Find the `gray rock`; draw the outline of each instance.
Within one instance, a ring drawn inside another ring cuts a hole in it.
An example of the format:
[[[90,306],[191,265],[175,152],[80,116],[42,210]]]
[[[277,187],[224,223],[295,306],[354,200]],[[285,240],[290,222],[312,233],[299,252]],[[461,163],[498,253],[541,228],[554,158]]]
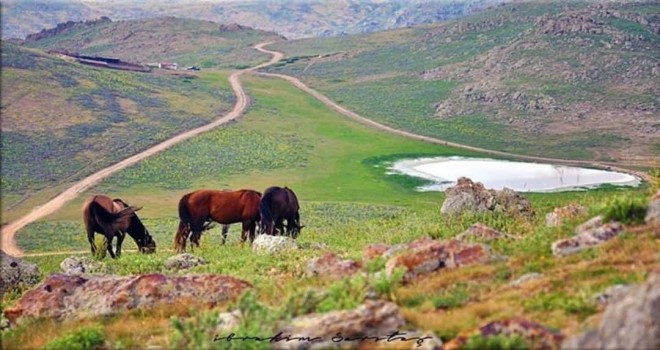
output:
[[[632,289],[626,296],[612,302],[607,307],[604,313],[600,324],[597,328],[578,335],[568,340],[563,345],[561,349],[660,349],[660,271],[654,271],[645,283]]]
[[[71,256],[63,260],[60,266],[62,272],[66,274],[77,275],[89,273],[106,273],[105,268],[105,264],[86,257]]]
[[[594,296],[594,301],[598,304],[604,306],[610,303],[619,301],[628,294],[631,290],[633,286],[617,284],[608,288],[602,292]]]
[[[573,237],[556,241],[552,243],[551,248],[554,255],[566,255],[576,253],[581,251],[601,244],[615,237],[624,229],[620,222],[612,222],[598,226],[602,221],[601,217],[596,217],[579,226],[576,231],[581,232]]]
[[[200,258],[188,253],[184,253],[168,258],[164,266],[168,269],[183,270],[192,268],[196,266],[207,264],[207,263],[204,259]]]
[[[307,263],[306,272],[306,276],[311,277],[318,276],[340,278],[352,275],[358,272],[360,268],[359,264],[353,260],[340,258],[334,253],[329,252],[320,257],[311,259]]]
[[[544,277],[544,275],[539,273],[533,272],[535,273],[530,273],[526,274],[511,282],[510,283],[511,286],[518,287],[530,281],[536,280],[540,279]]]
[[[286,236],[275,236],[263,234],[257,236],[252,244],[252,248],[254,252],[263,252],[271,254],[278,253],[287,250],[292,250],[299,249],[299,247],[295,240],[290,237]]]
[[[457,185],[446,190],[446,198],[441,208],[441,213],[445,215],[459,215],[465,212],[474,212],[476,213],[490,211],[503,213],[516,216],[530,217],[535,215],[530,203],[526,198],[514,191],[506,188],[500,191],[485,188],[484,185],[478,182],[474,182],[468,178],[462,177],[457,180]]]
[[[550,213],[546,213],[546,226],[551,227],[561,226],[564,222],[564,221],[576,218],[583,215],[587,215],[587,209],[579,204],[570,204],[563,207],[556,208]]]
[[[224,334],[229,333],[237,329],[240,325],[241,319],[242,321],[243,316],[240,310],[236,310],[229,312],[225,312],[218,315],[218,325],[216,328],[216,334]]]
[[[37,265],[27,262],[9,255],[0,250],[0,295],[2,295],[6,292],[19,287],[22,285],[33,285],[39,282],[40,277],[40,273]]]
[[[599,216],[594,217],[583,223],[577,226],[574,231],[576,234],[580,234],[584,232],[592,230],[599,227],[603,225],[603,218],[601,215],[597,215]]]
[[[316,337],[315,341],[281,341],[274,344],[274,349],[330,349],[343,348],[355,349],[371,345],[371,348],[386,341],[382,341],[377,343],[372,339],[348,341],[331,341],[339,332],[343,338],[356,337],[386,337],[402,327],[405,322],[396,304],[379,300],[368,300],[355,309],[351,310],[334,311],[323,314],[312,314],[294,318],[290,323],[281,329],[283,335],[291,335],[291,337]]]

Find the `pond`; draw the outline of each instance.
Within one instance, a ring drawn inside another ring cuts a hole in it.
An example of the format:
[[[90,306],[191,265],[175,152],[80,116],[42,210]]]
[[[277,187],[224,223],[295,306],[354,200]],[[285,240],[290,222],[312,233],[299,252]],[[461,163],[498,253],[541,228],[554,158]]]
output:
[[[457,157],[445,157],[406,159],[395,162],[389,169],[392,173],[403,174],[428,180],[433,183],[418,188],[419,191],[443,191],[449,187],[454,186],[459,177],[468,177],[474,181],[483,183],[486,188],[501,189],[505,187],[522,192],[552,192],[593,188],[606,184],[621,186],[638,186],[641,182],[638,177],[625,173],[585,168],[548,164],[519,162],[480,158],[469,158]]]

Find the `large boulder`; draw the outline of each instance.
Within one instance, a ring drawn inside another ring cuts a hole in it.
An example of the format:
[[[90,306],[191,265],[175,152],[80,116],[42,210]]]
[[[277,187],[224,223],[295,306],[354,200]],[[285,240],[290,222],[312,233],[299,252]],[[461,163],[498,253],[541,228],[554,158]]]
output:
[[[71,274],[78,275],[82,274],[99,273],[106,273],[107,267],[102,263],[94,260],[88,257],[70,256],[72,257],[65,258],[60,265],[60,268],[64,274]]]
[[[609,303],[602,317],[600,324],[596,329],[585,332],[570,339],[563,344],[562,349],[660,349],[660,271],[654,271],[645,284],[633,288],[627,295]]]
[[[308,337],[310,341],[277,341],[274,345],[274,349],[322,349],[347,348],[351,349],[362,348],[373,348],[380,343],[387,344],[387,337],[401,328],[406,323],[396,304],[380,300],[374,301],[367,300],[364,304],[352,310],[334,311],[322,314],[312,314],[294,318],[286,326],[281,329],[281,334],[292,337]],[[377,343],[374,338],[368,337],[385,337]]]
[[[427,238],[422,238],[407,244],[407,249],[395,256],[390,258],[386,263],[386,273],[391,276],[397,269],[402,268],[405,270],[404,281],[409,281],[420,275],[427,274],[445,268],[455,268],[476,263],[488,262],[498,258],[489,247],[482,244],[474,244],[468,243],[458,240],[440,241]]]
[[[276,236],[263,234],[256,237],[252,244],[252,248],[254,252],[263,252],[273,254],[288,250],[292,250],[299,249],[299,247],[295,240],[290,237],[286,236]]]
[[[622,224],[618,222],[602,223],[602,218],[598,216],[589,220],[576,228],[577,235],[569,238],[556,241],[552,243],[551,248],[554,255],[564,255],[576,253],[591,247],[597,246],[615,237],[622,232],[623,228]]]
[[[340,278],[352,275],[359,271],[360,265],[352,259],[342,259],[333,253],[329,252],[320,257],[311,259],[307,263],[306,274],[308,277],[312,277],[316,276],[325,277]]]
[[[16,305],[5,311],[5,316],[14,324],[25,318],[34,317],[54,318],[60,320],[85,318],[124,312],[135,309],[144,309],[173,304],[202,305],[212,305],[237,297],[247,288],[251,287],[250,283],[229,276],[213,275],[198,275],[170,277],[159,274],[153,274],[134,276],[92,275],[78,275],[52,274],[40,285],[24,294]]]
[[[476,330],[472,330],[463,332],[458,336],[443,346],[442,350],[456,350],[464,348],[471,337],[474,336],[488,337],[493,336],[500,336],[511,337],[516,336],[522,338],[528,345],[533,344],[533,349],[558,349],[563,339],[562,335],[547,328],[537,323],[521,318],[512,318],[491,322],[485,325]]]
[[[40,273],[37,265],[27,262],[9,255],[0,250],[0,295],[2,295],[6,292],[19,287],[32,285],[38,283],[40,277]]]
[[[441,208],[441,213],[447,215],[459,215],[466,212],[478,213],[491,211],[504,213],[510,215],[528,217],[532,217],[534,214],[531,204],[525,197],[510,189],[506,188],[500,191],[491,189],[486,189],[482,183],[478,182],[473,182],[470,178],[462,177],[457,180],[457,185],[449,188],[445,191],[446,197]]]

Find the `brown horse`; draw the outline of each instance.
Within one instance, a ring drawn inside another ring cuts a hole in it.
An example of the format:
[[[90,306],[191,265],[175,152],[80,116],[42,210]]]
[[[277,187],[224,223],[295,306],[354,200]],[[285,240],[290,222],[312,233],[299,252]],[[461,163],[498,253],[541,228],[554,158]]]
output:
[[[199,247],[199,240],[203,231],[210,229],[212,222],[223,224],[223,245],[226,241],[227,225],[238,222],[242,223],[242,243],[246,240],[249,232],[250,242],[254,240],[256,226],[260,218],[259,207],[261,193],[251,190],[244,189],[236,191],[200,190],[184,195],[179,202],[179,211],[180,223],[175,238],[175,251],[180,252],[185,250],[187,240],[190,235],[191,244]]]
[[[96,253],[97,248],[94,242],[94,232],[103,234],[107,241],[107,249],[111,257],[114,258],[121,256],[121,248],[126,232],[135,240],[140,252],[145,253],[151,253],[155,252],[156,245],[149,233],[138,217],[135,212],[142,209],[130,206],[121,199],[112,199],[103,195],[96,195],[87,199],[84,204],[82,209],[83,213],[83,220],[90,245],[92,253]],[[116,235],[117,240],[116,255],[112,249],[112,241]]]

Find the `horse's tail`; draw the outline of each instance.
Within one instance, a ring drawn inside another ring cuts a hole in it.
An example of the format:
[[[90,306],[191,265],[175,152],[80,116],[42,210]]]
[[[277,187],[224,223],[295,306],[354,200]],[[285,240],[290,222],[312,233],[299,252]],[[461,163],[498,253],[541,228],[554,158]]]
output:
[[[266,233],[270,234],[272,227],[273,217],[272,213],[270,209],[270,204],[269,202],[272,197],[269,192],[262,196],[259,206],[260,220],[260,233]]]
[[[181,252],[185,249],[186,241],[190,232],[190,227],[192,220],[192,216],[189,210],[188,205],[188,200],[191,194],[186,194],[180,199],[178,208],[180,221],[177,232],[176,231],[174,242],[175,247],[175,251]]]

